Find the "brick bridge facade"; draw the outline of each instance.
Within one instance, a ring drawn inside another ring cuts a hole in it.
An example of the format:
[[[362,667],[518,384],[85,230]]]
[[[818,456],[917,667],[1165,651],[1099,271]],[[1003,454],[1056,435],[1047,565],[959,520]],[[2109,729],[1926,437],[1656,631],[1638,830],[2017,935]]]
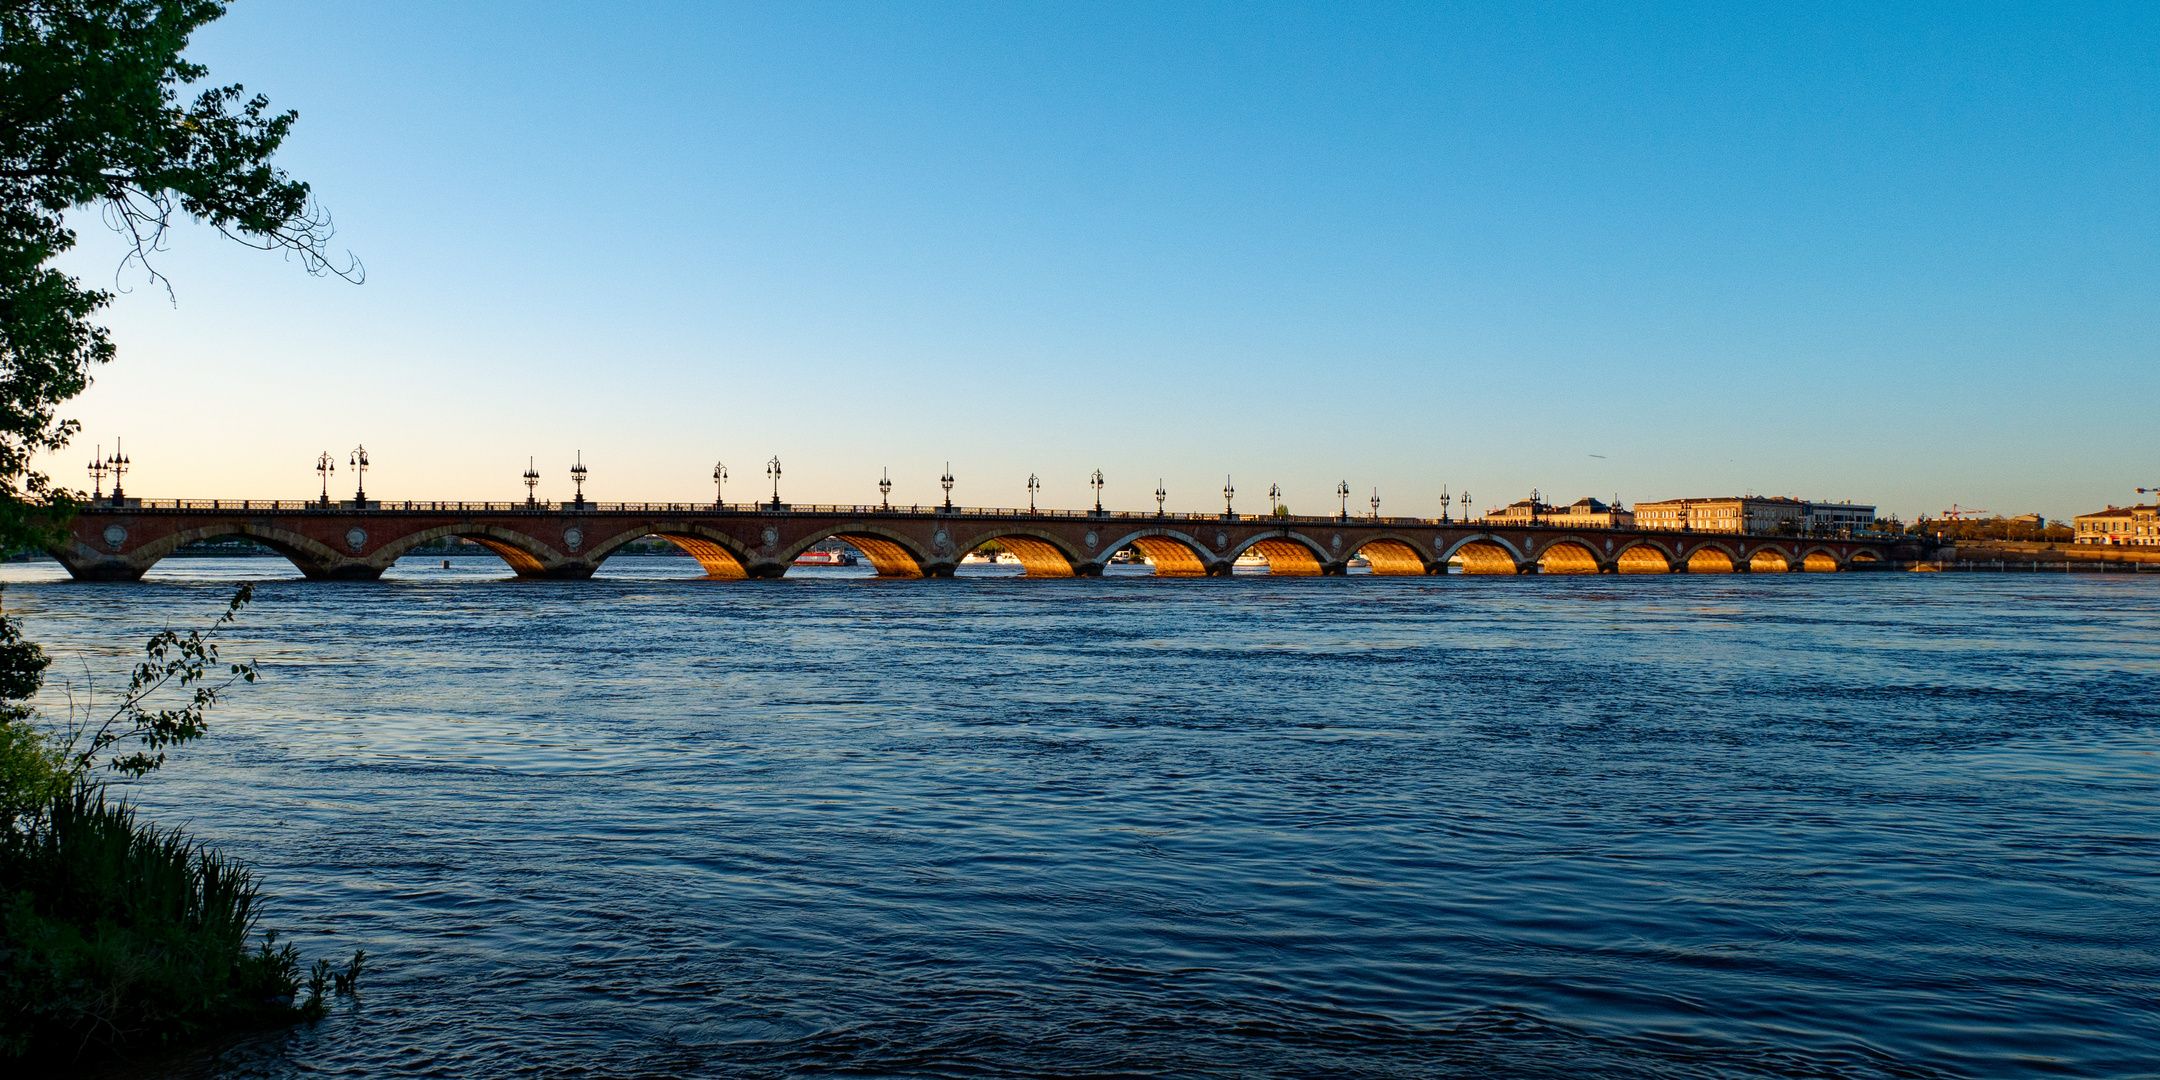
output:
[[[1823,571],[1892,567],[1919,557],[1892,540],[1777,537],[1643,530],[1573,529],[1560,525],[1495,526],[1424,519],[1355,517],[1239,517],[1220,515],[751,504],[348,502],[343,503],[176,500],[107,501],[84,509],[70,522],[68,540],[51,551],[78,580],[133,581],[184,544],[241,536],[281,552],[310,579],[372,580],[413,549],[444,537],[463,537],[495,551],[519,577],[586,579],[617,549],[643,537],[662,537],[694,556],[713,579],[776,578],[786,573],[798,555],[823,540],[841,539],[864,553],[883,577],[950,577],[963,555],[991,541],[1019,557],[1030,577],[1098,576],[1114,553],[1131,546],[1146,556],[1159,576],[1220,576],[1249,551],[1265,557],[1273,574],[1335,575],[1361,555],[1378,575],[1446,574],[1453,563],[1472,574]]]

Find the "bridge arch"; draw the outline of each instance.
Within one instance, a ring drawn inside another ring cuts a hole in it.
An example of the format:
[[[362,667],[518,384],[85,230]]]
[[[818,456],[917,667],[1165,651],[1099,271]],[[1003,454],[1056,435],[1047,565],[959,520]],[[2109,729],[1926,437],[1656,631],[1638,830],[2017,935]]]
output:
[[[994,528],[958,543],[957,550],[964,553],[973,552],[988,543],[995,542],[1019,558],[1028,577],[1067,578],[1076,576],[1090,561],[1067,542],[1046,531],[1024,526],[1012,526],[1003,528]]]
[[[1362,555],[1368,560],[1373,575],[1422,576],[1432,572],[1422,555],[1418,543],[1411,538],[1384,533],[1363,539],[1348,555]],[[1445,564],[1440,568],[1444,572]]]
[[[1476,534],[1458,541],[1441,556],[1444,563],[1460,557],[1464,573],[1482,575],[1516,574],[1522,572],[1523,559],[1520,552],[1504,539],[1487,534]]]
[[[378,548],[370,560],[386,569],[399,558],[416,547],[451,535],[474,541],[500,557],[519,576],[530,577],[544,576],[547,564],[560,556],[542,542],[531,536],[499,526],[461,523],[424,530],[396,538]]]
[[[1786,572],[1792,569],[1792,561],[1785,551],[1773,546],[1764,546],[1753,552],[1749,558],[1749,564],[1751,572]]]
[[[1738,572],[1742,560],[1735,552],[1719,543],[1701,543],[1688,553],[1686,563],[1687,571],[1692,574],[1721,574]]]
[[[1270,576],[1318,576],[1326,573],[1330,558],[1325,550],[1314,541],[1295,532],[1284,531],[1254,538],[1233,548],[1225,557],[1233,562],[1248,551],[1255,552],[1267,560]]]
[[[141,545],[127,554],[127,561],[133,565],[138,578],[181,547],[191,544],[230,536],[246,538],[271,549],[284,557],[311,580],[332,577],[329,568],[344,558],[340,553],[320,542],[297,533],[244,521],[235,521],[179,531]]]
[[[1128,547],[1136,548],[1153,567],[1154,576],[1207,576],[1213,560],[1207,555],[1205,546],[1188,534],[1172,529],[1154,528],[1139,531],[1112,542],[1103,549],[1111,555]]]
[[[825,539],[840,539],[861,551],[872,563],[879,577],[896,578],[920,578],[926,576],[925,566],[932,562],[929,553],[921,549],[915,540],[898,531],[880,525],[857,521],[814,532],[782,553],[781,562],[790,565],[797,556]]]
[[[1672,557],[1663,547],[1653,541],[1645,539],[1628,543],[1616,553],[1614,563],[1618,574],[1655,574],[1670,573],[1673,568]]]
[[[1815,548],[1806,552],[1801,561],[1801,569],[1806,572],[1835,572],[1843,569],[1841,562],[1834,553],[1822,548]]]
[[[1579,538],[1570,537],[1549,543],[1539,554],[1537,564],[1541,574],[1596,574],[1601,568],[1595,550]]]
[[[734,538],[719,530],[689,522],[657,521],[639,524],[593,542],[586,550],[586,558],[596,567],[624,545],[649,536],[658,536],[698,561],[710,580],[741,580],[750,576],[748,568],[753,559],[749,551]]]

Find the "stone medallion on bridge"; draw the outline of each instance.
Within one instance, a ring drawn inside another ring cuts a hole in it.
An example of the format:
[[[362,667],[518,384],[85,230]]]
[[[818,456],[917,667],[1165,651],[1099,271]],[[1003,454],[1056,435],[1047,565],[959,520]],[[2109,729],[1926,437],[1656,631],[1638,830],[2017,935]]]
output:
[[[116,524],[108,526],[101,535],[113,549],[118,550],[126,540],[128,536],[127,530]]]
[[[362,528],[354,527],[345,534],[345,539],[352,552],[358,553],[362,550],[366,543],[368,535]]]
[[[1215,541],[1215,546],[1219,549],[1226,547],[1228,539],[1226,534],[1219,531],[1216,536]]]
[[[935,547],[941,551],[949,551],[953,546],[948,532],[941,528],[934,533],[933,540]]]
[[[1336,533],[1331,538],[1331,550],[1339,552],[1342,545],[1342,538],[1340,534]]]
[[[1097,533],[1093,531],[1088,531],[1084,537],[1084,542],[1087,548],[1091,551],[1095,550],[1098,546],[1099,542],[1099,538]]]
[[[570,552],[577,552],[581,546],[584,538],[581,530],[574,525],[565,529],[563,533],[564,543]]]
[[[769,548],[775,545],[779,538],[779,533],[776,528],[769,526],[764,528],[761,534],[764,545]]]

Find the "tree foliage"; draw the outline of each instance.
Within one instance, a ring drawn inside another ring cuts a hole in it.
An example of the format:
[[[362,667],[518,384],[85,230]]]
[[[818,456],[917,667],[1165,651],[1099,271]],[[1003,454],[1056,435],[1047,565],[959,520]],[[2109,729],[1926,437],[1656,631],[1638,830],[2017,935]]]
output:
[[[179,214],[210,225],[245,244],[297,257],[308,271],[360,279],[358,263],[333,264],[326,252],[332,225],[308,188],[269,162],[297,119],[236,84],[183,93],[208,75],[207,68],[180,58],[193,32],[227,10],[218,0],[0,0],[0,541],[13,546],[37,540],[38,504],[65,497],[48,479],[29,468],[34,455],[63,447],[79,426],[57,416],[57,406],[88,388],[93,367],[114,357],[113,341],[92,318],[112,297],[47,264],[77,242],[68,214],[92,206],[131,244],[127,260],[164,282],[151,262]]]

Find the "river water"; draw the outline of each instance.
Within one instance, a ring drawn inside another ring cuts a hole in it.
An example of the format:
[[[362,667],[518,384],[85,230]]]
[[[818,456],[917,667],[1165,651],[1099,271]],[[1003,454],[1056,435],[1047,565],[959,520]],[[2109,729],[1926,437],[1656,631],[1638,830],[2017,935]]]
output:
[[[211,735],[131,794],[145,809],[254,861],[272,897],[268,917],[313,955],[372,954],[362,993],[321,1023],[153,1069],[193,1075],[678,1076],[1883,1077],[2160,1075],[2160,580],[2049,575],[1865,574],[1617,577],[1021,580],[999,567],[945,581],[876,581],[860,569],[800,569],[781,582],[704,582],[688,559],[620,557],[589,583],[514,582],[494,560],[407,561],[382,583],[305,583],[277,559],[172,559],[137,586],[67,584],[49,563],[5,566],[6,605],[58,657],[50,690],[118,687],[137,642],[156,628],[205,624],[237,581],[266,581],[227,646],[266,671],[216,712]]]

